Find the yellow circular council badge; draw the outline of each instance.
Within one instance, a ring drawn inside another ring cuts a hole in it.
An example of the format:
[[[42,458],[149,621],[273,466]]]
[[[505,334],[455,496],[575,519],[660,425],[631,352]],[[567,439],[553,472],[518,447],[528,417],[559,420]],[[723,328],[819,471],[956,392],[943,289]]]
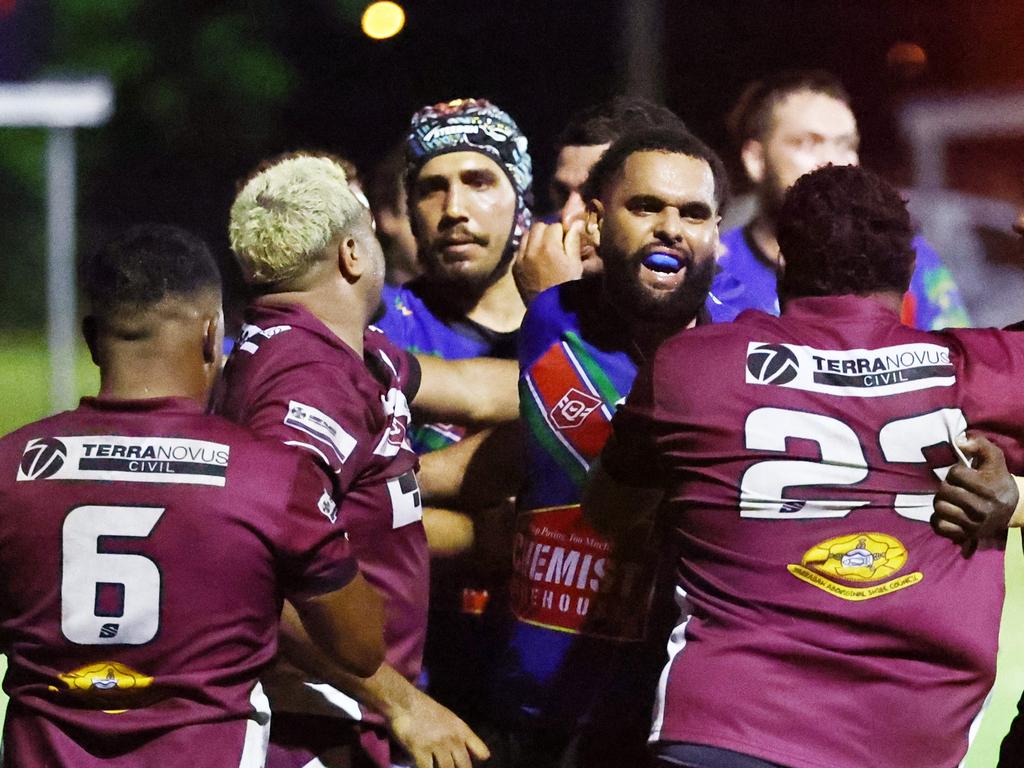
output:
[[[906,564],[908,557],[907,548],[895,537],[877,532],[866,532],[832,538],[815,545],[805,553],[799,565],[791,564],[787,567],[792,574],[803,581],[844,600],[859,601],[879,597],[911,586],[923,580],[923,573],[915,572],[897,576]]]
[[[125,665],[115,661],[100,661],[57,676],[67,687],[66,692],[90,704],[101,706],[105,712],[113,714],[123,712],[130,706],[139,704],[140,693],[153,684],[154,678],[138,672]],[[51,690],[58,691],[58,688],[51,686]]]

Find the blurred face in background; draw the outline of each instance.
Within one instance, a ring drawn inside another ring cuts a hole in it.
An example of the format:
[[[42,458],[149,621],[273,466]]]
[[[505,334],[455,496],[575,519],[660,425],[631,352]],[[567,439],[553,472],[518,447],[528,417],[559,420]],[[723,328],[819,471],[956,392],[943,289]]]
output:
[[[478,288],[494,280],[512,231],[517,201],[513,186],[502,168],[493,160],[479,152],[451,152],[436,156],[423,165],[411,189],[410,214],[414,220],[420,259],[428,274],[436,280],[453,286],[464,285],[469,288]]]
[[[562,147],[558,155],[555,171],[549,187],[549,193],[552,205],[558,210],[562,224],[567,227],[574,220],[582,219],[585,213],[585,203],[580,194],[580,190],[587,178],[592,167],[608,148],[610,143],[592,145],[569,145]]]
[[[787,96],[774,107],[767,133],[759,140],[748,140],[742,149],[742,160],[750,178],[758,185],[762,204],[770,214],[778,211],[786,192],[800,176],[826,165],[858,165],[859,134],[853,113],[845,103],[826,94],[809,91],[798,91]]]

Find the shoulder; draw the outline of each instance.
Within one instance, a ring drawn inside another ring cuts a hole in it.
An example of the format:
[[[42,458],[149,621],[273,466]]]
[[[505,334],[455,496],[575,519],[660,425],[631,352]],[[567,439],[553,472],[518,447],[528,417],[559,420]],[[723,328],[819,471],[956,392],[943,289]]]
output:
[[[975,329],[958,328],[929,333],[928,336],[939,341],[947,341],[954,350],[965,358],[967,364],[976,361],[989,361],[1006,368],[1012,367],[1014,361],[1020,359],[1024,352],[1024,333],[1017,331],[1007,331],[990,328],[984,329]]]
[[[579,312],[585,305],[594,306],[600,300],[599,289],[600,281],[596,279],[584,279],[557,285],[542,292],[530,303],[522,324],[519,337],[520,361],[527,361],[544,352],[549,345],[562,338],[567,331],[579,331]]]
[[[364,335],[364,342],[366,353],[380,359],[386,366],[392,378],[392,384],[400,389],[411,399],[419,387],[421,372],[420,365],[414,354],[399,346],[386,336],[384,332],[377,326],[371,324]]]
[[[431,314],[417,292],[418,283],[414,280],[401,286],[385,285],[382,290],[381,299],[382,303],[380,316],[375,319],[373,324],[379,328],[390,337],[396,340],[400,339],[403,329],[423,318],[423,316]]]
[[[574,327],[579,324],[578,317],[582,309],[596,306],[600,301],[600,278],[585,278],[554,286],[540,293],[529,305],[522,327],[523,334],[545,328],[559,328]]]
[[[722,269],[728,270],[749,255],[749,250],[743,228],[737,227],[720,234],[720,241],[723,251],[719,258],[719,264]]]

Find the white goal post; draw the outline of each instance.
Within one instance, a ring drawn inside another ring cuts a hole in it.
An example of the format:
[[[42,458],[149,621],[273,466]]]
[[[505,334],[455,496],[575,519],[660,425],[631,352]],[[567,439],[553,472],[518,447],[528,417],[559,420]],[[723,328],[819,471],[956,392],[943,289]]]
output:
[[[114,92],[111,83],[105,77],[81,80],[52,80],[18,83],[0,83],[0,126],[46,128],[48,132],[46,154],[47,253],[46,295],[47,307],[47,337],[50,365],[50,404],[52,412],[75,406],[75,342],[77,335],[75,252],[76,228],[76,173],[75,128],[100,126],[108,120],[114,109]]]

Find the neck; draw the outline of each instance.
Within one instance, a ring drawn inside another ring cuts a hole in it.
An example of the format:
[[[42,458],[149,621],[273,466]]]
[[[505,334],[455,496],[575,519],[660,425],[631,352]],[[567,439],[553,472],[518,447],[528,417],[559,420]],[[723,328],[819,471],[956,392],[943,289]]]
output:
[[[258,297],[255,303],[269,305],[296,305],[304,307],[320,320],[332,333],[362,357],[364,349],[362,339],[371,314],[364,311],[354,312],[353,308],[357,306],[362,307],[362,302],[354,290],[346,283],[340,292],[335,285],[325,284],[306,290],[275,293]]]
[[[777,270],[781,267],[780,250],[776,237],[776,222],[765,214],[759,214],[751,223],[749,228],[750,234],[755,244],[773,267]]]
[[[867,298],[876,302],[888,309],[899,315],[902,311],[903,299],[904,294],[898,291],[888,290],[864,294],[864,298]]]
[[[468,318],[489,329],[499,332],[510,332],[519,328],[525,314],[525,306],[515,284],[510,268],[504,275],[486,289],[475,305],[465,313]]]
[[[171,397],[191,399],[205,408],[208,402],[209,390],[209,363],[204,361],[198,344],[185,349],[179,340],[171,343],[159,339],[143,342],[117,340],[108,342],[103,357],[105,362],[101,367],[99,397],[120,400],[133,400]]]
[[[696,327],[696,316],[686,324],[681,326],[661,321],[627,320],[627,325],[636,356],[641,362],[651,360],[661,343],[681,329]]]

